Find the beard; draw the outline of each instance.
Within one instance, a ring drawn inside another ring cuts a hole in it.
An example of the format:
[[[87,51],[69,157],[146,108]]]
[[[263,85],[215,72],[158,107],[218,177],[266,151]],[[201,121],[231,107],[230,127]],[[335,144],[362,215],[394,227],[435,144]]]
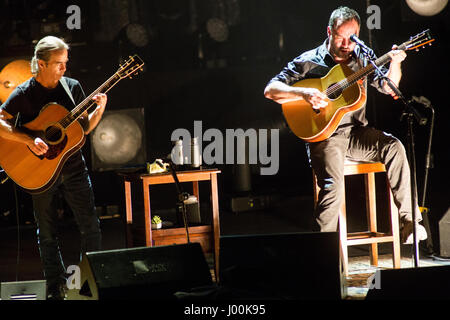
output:
[[[330,52],[334,58],[338,58],[340,60],[346,60],[350,58],[353,51],[351,49],[347,48],[348,49],[335,48],[331,48]]]

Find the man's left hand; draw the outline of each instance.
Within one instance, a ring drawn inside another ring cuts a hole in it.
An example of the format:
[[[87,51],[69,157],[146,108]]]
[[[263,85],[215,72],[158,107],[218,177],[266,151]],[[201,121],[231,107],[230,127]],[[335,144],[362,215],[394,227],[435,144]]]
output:
[[[406,58],[406,54],[405,51],[401,50],[398,50],[396,45],[394,45],[389,53],[389,55],[391,58],[391,63],[398,64],[400,64]]]
[[[105,108],[107,103],[107,95],[103,93],[98,93],[100,94],[96,94],[92,99],[98,106],[97,110],[98,109],[101,109],[101,111],[104,111]]]

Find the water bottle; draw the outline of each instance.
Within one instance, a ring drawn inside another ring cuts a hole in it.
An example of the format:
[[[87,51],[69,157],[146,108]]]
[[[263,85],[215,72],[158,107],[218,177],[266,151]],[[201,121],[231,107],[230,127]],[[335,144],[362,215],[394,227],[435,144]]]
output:
[[[198,137],[195,137],[191,139],[191,166],[194,168],[199,168],[201,165],[201,156],[200,149],[198,141]]]
[[[176,165],[183,165],[184,156],[183,155],[183,140],[180,139],[176,141],[172,150],[171,155],[172,162]]]

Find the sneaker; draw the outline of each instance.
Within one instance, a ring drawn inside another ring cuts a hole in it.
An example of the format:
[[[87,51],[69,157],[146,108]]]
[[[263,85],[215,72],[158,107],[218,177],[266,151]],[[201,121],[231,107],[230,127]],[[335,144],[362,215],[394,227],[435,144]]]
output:
[[[405,221],[400,231],[401,242],[404,244],[413,244],[413,225],[412,221]],[[418,241],[421,241],[427,239],[427,233],[424,227],[417,222],[416,225],[416,234]]]

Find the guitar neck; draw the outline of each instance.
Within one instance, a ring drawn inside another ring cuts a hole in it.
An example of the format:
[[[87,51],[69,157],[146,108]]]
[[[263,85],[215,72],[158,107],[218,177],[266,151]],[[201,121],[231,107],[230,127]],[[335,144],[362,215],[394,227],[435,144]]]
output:
[[[346,78],[337,83],[326,90],[326,94],[328,95],[332,94],[337,91],[341,91],[349,87],[354,84],[359,80],[369,75],[376,70],[374,66],[378,67],[382,66],[387,63],[391,60],[391,56],[387,53],[382,56],[378,58],[372,63],[370,63],[365,67],[357,71]],[[406,43],[404,43],[398,47],[398,50],[406,50]]]
[[[371,62],[367,66],[357,71],[346,78],[340,81],[326,89],[325,92],[328,96],[331,96],[337,92],[341,92],[354,84],[359,80],[367,76],[375,71],[375,67]],[[391,58],[387,53],[374,61],[374,64],[379,67],[385,64],[391,60]]]
[[[346,79],[349,82],[349,86],[353,84],[359,80],[369,75],[373,72],[375,71],[375,66],[378,67],[382,66],[390,61],[391,59],[390,55],[386,53],[382,56],[376,59],[373,64],[371,63],[370,63],[365,67],[357,71]]]
[[[93,102],[92,98],[96,95],[100,93],[106,93],[116,85],[122,78],[116,73],[112,76],[99,87],[94,91],[70,112],[64,118],[60,120],[60,124],[65,128],[69,126],[81,116],[84,112],[88,110],[96,104]]]

